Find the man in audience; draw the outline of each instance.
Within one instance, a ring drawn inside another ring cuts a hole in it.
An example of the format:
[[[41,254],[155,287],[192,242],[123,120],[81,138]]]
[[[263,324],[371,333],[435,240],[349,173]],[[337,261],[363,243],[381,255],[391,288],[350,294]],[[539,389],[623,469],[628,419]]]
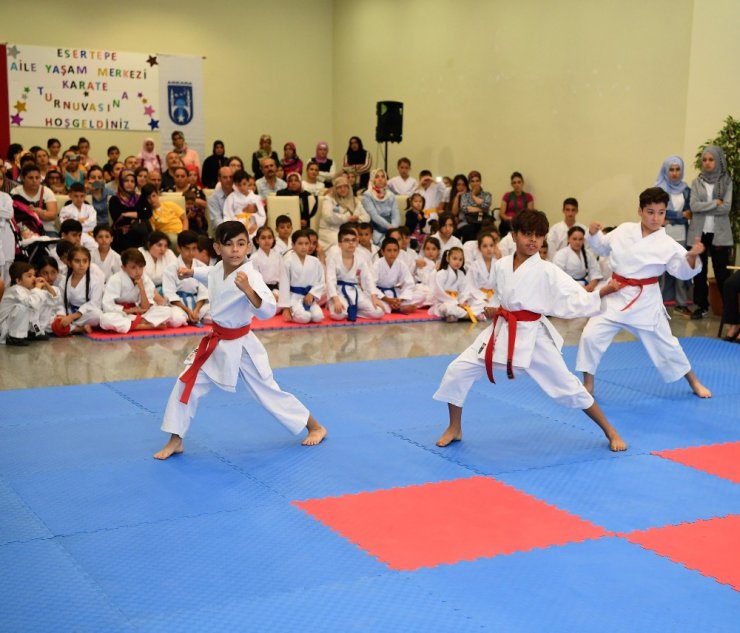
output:
[[[182,166],[183,166],[179,155],[174,151],[167,152],[166,158],[167,170],[162,175],[162,189],[167,190],[175,186],[174,173],[176,168]]]
[[[283,180],[277,177],[276,172],[276,165],[274,159],[270,157],[265,157],[260,162],[261,168],[264,175],[256,183],[258,193],[265,201],[269,194],[279,191],[287,187],[287,183]]]
[[[228,166],[224,166],[219,169],[218,176],[218,184],[213,193],[208,200],[208,208],[210,225],[214,230],[223,220],[223,210],[226,198],[233,192],[233,169]]]

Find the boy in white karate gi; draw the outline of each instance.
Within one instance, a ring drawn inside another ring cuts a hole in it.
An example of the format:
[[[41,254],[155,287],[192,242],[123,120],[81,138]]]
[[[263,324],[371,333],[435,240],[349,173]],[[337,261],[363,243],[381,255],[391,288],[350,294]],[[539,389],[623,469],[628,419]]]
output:
[[[174,313],[170,307],[156,304],[155,297],[156,290],[153,282],[144,272],[146,261],[143,254],[137,248],[129,248],[121,254],[122,270],[112,275],[106,284],[102,301],[103,313],[100,318],[100,329],[123,333],[127,333],[131,330],[151,329],[169,327],[182,327],[187,321],[187,317],[183,314]]]
[[[0,342],[10,346],[26,346],[32,341],[49,340],[45,332],[50,324],[42,322],[42,315],[45,307],[53,305],[57,297],[58,290],[49,285],[43,277],[36,277],[34,266],[26,262],[16,261],[9,266],[9,274],[14,284],[4,290],[0,304]]]
[[[590,225],[587,240],[594,252],[601,256],[609,256],[613,277],[621,286],[620,291],[607,297],[602,314],[590,319],[581,337],[575,369],[584,373],[584,385],[591,394],[594,389],[594,376],[602,356],[619,330],[626,329],[639,338],[665,382],[672,382],[684,377],[696,395],[703,398],[711,397],[711,392],[699,382],[677,338],[672,335],[658,282],[661,275],[666,272],[679,280],[689,280],[700,272],[702,264],[699,256],[705,249],[698,237],[689,251],[668,236],[663,228],[669,196],[662,188],[652,187],[640,193],[638,214],[641,222],[622,224],[607,235],[603,235],[601,223],[595,222]]]
[[[506,366],[508,377],[514,379],[514,368],[528,374],[550,397],[563,406],[582,409],[605,433],[612,451],[626,450],[626,444],[607,420],[600,408],[575,375],[569,372],[561,354],[563,339],[544,315],[573,318],[597,314],[600,308],[599,294],[585,292],[579,284],[564,272],[540,257],[539,249],[548,231],[548,222],[544,212],[525,210],[513,218],[511,231],[516,247],[515,254],[496,261],[495,292],[501,306],[497,308],[485,307],[486,316],[494,322],[477,337],[474,343],[449,365],[433,399],[448,403],[449,426],[437,442],[440,448],[462,439],[462,407],[472,385],[486,373],[492,383],[494,367]],[[599,292],[604,296],[619,289],[616,282],[611,282]],[[513,354],[509,356],[508,349],[513,341]]]
[[[318,259],[307,254],[311,243],[307,229],[295,231],[292,237],[292,250],[283,256],[279,287],[279,300],[278,304],[286,321],[294,321],[299,323],[322,322],[324,315],[319,303],[326,291],[324,269]]]
[[[408,314],[416,311],[418,304],[414,297],[415,285],[412,275],[406,263],[400,257],[400,245],[397,239],[390,237],[386,237],[381,244],[380,249],[382,256],[374,262],[373,266],[376,285],[376,296],[382,301],[383,308],[386,313],[397,312]]]
[[[86,194],[84,185],[81,183],[73,183],[69,189],[69,194],[70,203],[62,207],[59,216],[60,222],[70,219],[79,221],[82,227],[81,236],[81,244],[89,249],[93,249],[97,246],[95,240],[91,235],[97,223],[97,213],[94,207],[86,202]]]
[[[358,237],[355,229],[343,225],[338,234],[339,248],[327,255],[326,268],[326,279],[329,314],[332,319],[355,321],[358,317],[363,318],[380,319],[385,314],[382,301],[378,298],[372,270],[365,258],[357,255]]]
[[[586,233],[587,227],[576,222],[576,218],[579,211],[577,199],[571,197],[564,200],[562,210],[563,216],[563,220],[554,224],[549,230],[546,241],[548,245],[548,260],[552,262],[558,251],[567,246],[568,242],[568,231],[575,226],[580,226]]]
[[[174,454],[183,452],[183,439],[196,412],[199,399],[207,393],[214,384],[224,390],[234,391],[239,375],[263,407],[291,432],[298,435],[305,428],[309,432],[302,445],[317,445],[325,438],[326,430],[292,394],[282,391],[274,379],[265,348],[250,329],[252,318],[268,319],[276,313],[276,303],[272,293],[247,258],[249,243],[246,227],[239,221],[227,221],[217,227],[215,235],[215,248],[223,260],[211,268],[180,269],[180,277],[192,276],[208,286],[214,331],[202,340],[191,366],[181,374],[170,394],[161,429],[171,434],[167,444],[153,457],[164,460]]]
[[[233,179],[234,189],[224,202],[223,215],[224,221],[236,220],[242,222],[247,228],[250,239],[254,236],[258,228],[266,223],[266,214],[262,198],[250,188],[250,178],[245,170],[237,170],[234,174]]]
[[[206,266],[197,259],[199,235],[195,231],[187,230],[179,233],[177,239],[179,255],[174,263],[165,268],[162,279],[162,289],[164,298],[168,301],[173,312],[179,313],[180,318],[185,317],[186,321],[192,324],[209,323],[210,319],[208,297],[208,289],[192,277],[180,279],[178,272],[181,268],[189,269]]]

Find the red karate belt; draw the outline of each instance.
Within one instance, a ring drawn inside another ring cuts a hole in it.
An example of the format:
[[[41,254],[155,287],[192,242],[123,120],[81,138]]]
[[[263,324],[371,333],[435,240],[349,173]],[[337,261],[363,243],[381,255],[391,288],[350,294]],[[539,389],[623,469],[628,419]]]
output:
[[[246,335],[250,330],[250,323],[240,328],[226,328],[213,321],[211,332],[201,339],[192,364],[178,379],[186,384],[180,399],[181,403],[187,404],[189,400],[191,392],[195,384],[196,378],[199,371],[205,362],[211,355],[214,351],[220,340],[232,340],[240,338]]]
[[[135,329],[139,325],[143,318],[143,315],[139,314],[134,315],[134,319],[130,326],[130,331]],[[117,305],[121,305],[124,310],[133,308],[138,307],[136,303],[125,302],[127,303],[121,303]]]
[[[489,381],[495,384],[493,373],[493,355],[495,343],[495,330],[497,321],[499,317],[506,319],[508,328],[507,375],[509,379],[514,379],[513,366],[513,357],[515,345],[517,326],[517,321],[523,321],[530,322],[539,320],[542,315],[538,313],[525,310],[509,311],[499,307],[494,315],[492,332],[487,345],[485,356],[485,366]]]
[[[626,305],[619,311],[624,311],[630,308],[637,300],[641,295],[643,290],[643,286],[658,283],[660,277],[653,277],[641,279],[636,279],[626,278],[614,272],[613,272],[611,277],[624,286],[639,287],[639,293]]]

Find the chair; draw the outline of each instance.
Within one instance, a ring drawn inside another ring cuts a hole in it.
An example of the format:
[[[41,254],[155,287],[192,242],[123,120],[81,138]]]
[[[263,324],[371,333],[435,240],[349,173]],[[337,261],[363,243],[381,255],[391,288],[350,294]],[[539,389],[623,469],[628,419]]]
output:
[[[276,229],[275,220],[278,216],[283,215],[289,216],[295,231],[300,227],[300,201],[298,197],[294,196],[268,196],[266,201],[267,225],[273,229]]]
[[[395,196],[398,208],[401,214],[401,224],[405,224],[405,212],[408,202],[409,196],[405,195],[399,195],[401,194]]]

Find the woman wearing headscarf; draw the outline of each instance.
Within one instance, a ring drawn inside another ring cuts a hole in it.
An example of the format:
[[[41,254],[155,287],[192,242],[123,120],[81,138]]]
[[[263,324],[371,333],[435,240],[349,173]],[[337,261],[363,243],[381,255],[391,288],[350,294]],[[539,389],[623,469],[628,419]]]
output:
[[[296,147],[293,142],[287,142],[284,146],[284,154],[282,164],[284,171],[284,175],[286,176],[291,173],[296,173],[300,176],[302,176],[303,168],[303,161],[298,157]]]
[[[389,228],[397,227],[401,224],[400,214],[394,194],[387,187],[387,175],[383,169],[375,169],[371,175],[370,187],[363,193],[362,200],[363,206],[369,215],[373,228],[373,240],[377,245],[381,244]]]
[[[226,156],[224,143],[220,139],[213,142],[213,148],[212,155],[208,156],[203,163],[201,176],[203,187],[211,189],[215,188],[218,181],[218,172],[221,167],[228,165],[229,160]]]
[[[151,230],[149,222],[151,211],[144,208],[140,204],[140,196],[136,191],[136,182],[134,172],[127,170],[120,172],[116,194],[109,199],[109,210],[113,226],[113,238],[112,247],[118,254],[129,248],[142,246]]]
[[[684,163],[680,156],[674,155],[669,157],[663,162],[655,184],[669,194],[669,201],[666,215],[665,232],[683,246],[686,247],[689,207],[690,187],[683,181],[684,171]],[[661,277],[660,284],[664,301],[676,301],[675,311],[685,316],[691,316],[692,312],[687,306],[690,283],[675,278],[666,272]]]
[[[317,143],[315,155],[312,160],[319,166],[318,180],[321,182],[326,183],[326,187],[330,187],[335,174],[335,167],[332,159],[328,158],[328,153],[329,149],[328,144],[324,141]]]
[[[149,137],[143,141],[142,148],[137,157],[139,161],[139,166],[145,168],[148,172],[157,171],[163,172],[161,159],[155,150],[155,143],[153,138]]]
[[[338,242],[337,235],[340,226],[347,222],[366,222],[370,219],[362,204],[353,194],[348,179],[344,176],[338,176],[333,182],[334,186],[331,194],[324,197],[322,205],[319,223],[319,242],[324,251]]]
[[[260,135],[259,144],[259,149],[252,154],[252,170],[255,180],[262,178],[263,174],[260,166],[260,162],[263,158],[270,157],[275,161],[276,166],[280,165],[280,161],[276,152],[272,150],[272,141],[271,136],[267,134]]]
[[[702,269],[694,278],[694,303],[698,306],[691,318],[700,319],[707,315],[709,307],[707,276],[707,263],[710,255],[720,295],[722,294],[724,282],[728,276],[727,268],[733,244],[733,237],[729,214],[732,204],[732,181],[727,171],[727,164],[723,150],[719,147],[710,145],[703,149],[701,161],[701,174],[692,182],[690,199],[692,216],[689,226],[687,242],[692,243],[697,236],[705,246],[705,251],[701,254]]]
[[[368,187],[370,176],[370,172],[372,165],[372,154],[363,148],[362,140],[358,137],[354,136],[350,138],[348,148],[343,160],[343,168],[353,168],[359,179],[359,187],[363,189]]]

